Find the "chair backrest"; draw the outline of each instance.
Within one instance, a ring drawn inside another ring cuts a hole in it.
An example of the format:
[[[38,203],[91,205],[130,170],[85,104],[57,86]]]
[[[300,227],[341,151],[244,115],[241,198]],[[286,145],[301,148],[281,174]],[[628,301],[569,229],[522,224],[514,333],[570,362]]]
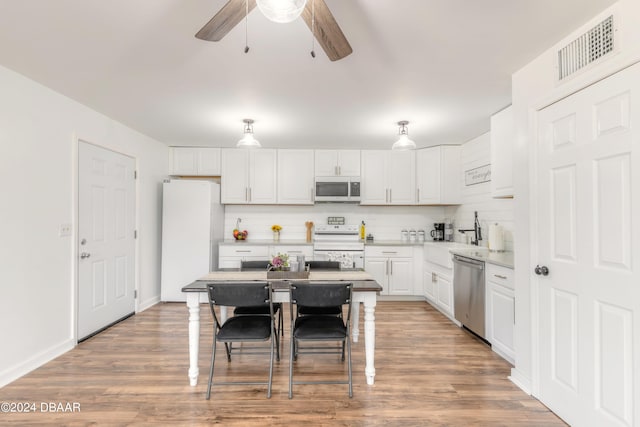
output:
[[[309,270],[313,271],[314,270],[341,270],[341,263],[338,261],[309,261],[305,263],[308,267],[309,265]]]
[[[290,284],[291,302],[301,306],[314,307],[329,307],[350,304],[352,297],[352,283],[348,282],[295,282]]]
[[[253,270],[258,271],[264,271],[268,270],[271,265],[269,260],[261,260],[257,261],[241,261],[241,271],[249,271]]]
[[[250,282],[215,282],[207,284],[209,301],[211,305],[233,306],[238,307],[258,306],[270,302],[270,290],[269,283],[265,281],[254,281]]]

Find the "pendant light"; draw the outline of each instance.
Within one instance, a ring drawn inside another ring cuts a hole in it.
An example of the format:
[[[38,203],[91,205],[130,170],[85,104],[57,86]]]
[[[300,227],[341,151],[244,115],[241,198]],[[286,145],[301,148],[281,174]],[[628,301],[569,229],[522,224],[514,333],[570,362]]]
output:
[[[392,145],[392,150],[408,150],[417,148],[415,142],[408,137],[408,130],[407,126],[409,122],[405,120],[397,122],[399,129],[398,133],[399,137],[397,141]]]
[[[243,121],[245,124],[244,129],[244,133],[243,138],[238,141],[236,147],[241,148],[260,148],[261,146],[260,142],[254,138],[253,131],[253,126],[254,120],[250,119],[244,119]]]
[[[293,21],[300,16],[306,4],[306,0],[257,0],[257,5],[265,17],[270,20],[277,23],[288,23]]]

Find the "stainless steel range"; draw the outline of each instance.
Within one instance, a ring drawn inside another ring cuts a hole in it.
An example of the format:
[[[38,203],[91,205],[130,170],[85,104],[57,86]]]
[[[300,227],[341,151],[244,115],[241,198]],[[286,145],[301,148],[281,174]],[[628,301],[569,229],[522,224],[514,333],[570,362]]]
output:
[[[364,244],[359,237],[359,225],[316,225],[314,233],[314,260],[340,261],[342,269],[364,269]]]

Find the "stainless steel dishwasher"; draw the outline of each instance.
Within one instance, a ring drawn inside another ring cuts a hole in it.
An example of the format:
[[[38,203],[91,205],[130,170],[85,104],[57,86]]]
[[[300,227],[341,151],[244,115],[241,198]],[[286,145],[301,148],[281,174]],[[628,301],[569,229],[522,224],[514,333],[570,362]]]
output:
[[[455,318],[467,328],[482,338],[485,339],[485,287],[484,262],[458,255],[454,255],[453,259],[454,265],[454,312]]]

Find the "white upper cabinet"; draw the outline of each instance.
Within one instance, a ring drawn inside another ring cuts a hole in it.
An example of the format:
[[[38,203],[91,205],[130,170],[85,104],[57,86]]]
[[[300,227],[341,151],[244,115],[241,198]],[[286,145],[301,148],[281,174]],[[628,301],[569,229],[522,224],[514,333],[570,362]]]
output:
[[[442,145],[418,150],[416,151],[417,175],[417,204],[423,205],[446,204],[459,204],[461,196],[461,175],[460,146],[452,145]]]
[[[305,204],[309,205],[314,203],[313,193],[314,181],[314,154],[313,150],[292,149],[281,150],[277,151],[277,200],[278,204]]]
[[[170,159],[171,175],[193,176],[221,176],[221,163],[220,159],[221,153],[221,148],[205,147],[170,147]]]
[[[276,149],[223,149],[221,153],[222,162],[221,171],[221,203],[226,204],[276,204]]]
[[[361,204],[378,205],[412,205],[416,203],[416,173],[415,154],[414,150],[401,151],[379,150],[363,150],[361,154]]]
[[[315,150],[315,176],[360,176],[360,150]]]
[[[511,106],[491,116],[491,182],[492,196],[496,198],[502,198],[513,197],[513,178],[512,174],[513,154],[513,147],[515,135],[514,118],[512,107]]]

